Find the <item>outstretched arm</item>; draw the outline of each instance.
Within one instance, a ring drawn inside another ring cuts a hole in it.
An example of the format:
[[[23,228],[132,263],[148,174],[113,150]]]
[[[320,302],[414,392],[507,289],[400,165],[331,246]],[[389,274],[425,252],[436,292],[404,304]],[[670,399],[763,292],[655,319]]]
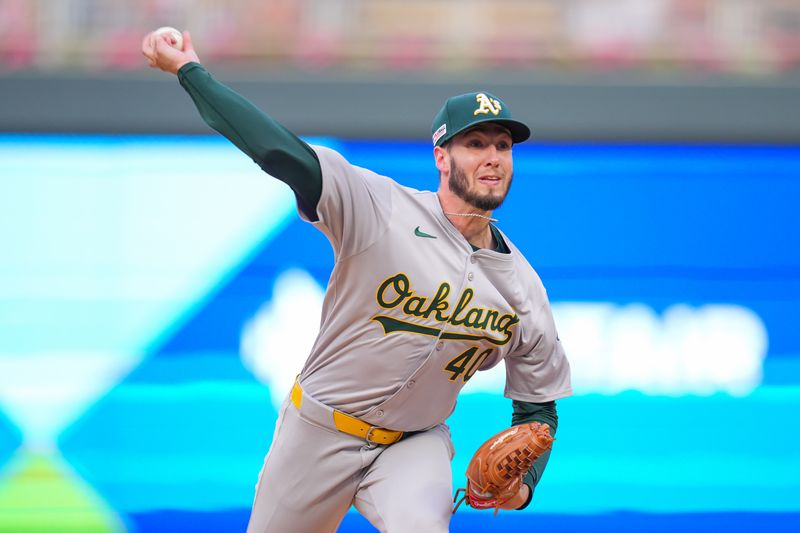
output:
[[[215,80],[201,64],[192,42],[190,32],[183,32],[184,45],[182,50],[175,48],[169,36],[151,33],[145,36],[142,43],[142,52],[152,67],[177,75],[181,84],[193,100],[201,116],[208,125],[223,135],[245,153],[266,172],[289,185],[296,194],[301,211],[312,221],[317,219],[316,208],[322,189],[321,169],[315,152],[303,141],[236,92]]]

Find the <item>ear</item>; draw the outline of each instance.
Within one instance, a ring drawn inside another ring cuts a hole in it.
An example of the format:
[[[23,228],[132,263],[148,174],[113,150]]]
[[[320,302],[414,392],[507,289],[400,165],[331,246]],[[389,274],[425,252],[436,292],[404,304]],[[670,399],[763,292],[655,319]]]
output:
[[[435,146],[433,152],[434,158],[436,166],[440,173],[440,175],[445,173],[449,173],[450,169],[450,155],[445,148],[439,146]]]

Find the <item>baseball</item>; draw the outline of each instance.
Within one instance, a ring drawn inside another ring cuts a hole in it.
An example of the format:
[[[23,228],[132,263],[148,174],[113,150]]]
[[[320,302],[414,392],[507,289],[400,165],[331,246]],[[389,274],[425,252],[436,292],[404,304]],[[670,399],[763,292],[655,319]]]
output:
[[[178,30],[172,27],[165,26],[157,29],[153,32],[154,38],[159,38],[165,34],[169,35],[171,39],[173,47],[183,51],[183,40],[182,33]]]

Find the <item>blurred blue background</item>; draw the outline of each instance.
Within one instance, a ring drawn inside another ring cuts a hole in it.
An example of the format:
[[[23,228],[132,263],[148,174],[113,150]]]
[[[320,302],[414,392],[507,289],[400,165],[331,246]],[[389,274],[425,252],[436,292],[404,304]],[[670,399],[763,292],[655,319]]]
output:
[[[222,531],[243,529],[276,418],[276,406],[300,368],[313,335],[299,323],[318,323],[320,300],[333,260],[326,238],[296,216],[291,192],[218,137],[62,135],[1,135],[0,140],[0,229],[4,249],[0,286],[0,530],[16,531],[36,522],[41,530]],[[537,269],[549,292],[560,333],[573,367],[576,395],[559,402],[560,427],[550,465],[529,510],[492,516],[461,508],[453,521],[454,532],[538,527],[554,531],[795,530],[800,518],[800,431],[796,413],[800,400],[800,224],[795,209],[800,193],[800,149],[792,146],[575,143],[531,143],[515,147],[515,180],[507,203],[496,212],[499,224]],[[511,402],[503,397],[501,368],[469,381],[450,420],[455,445],[454,482],[459,487],[469,457],[484,439],[510,423]],[[376,170],[412,187],[434,189],[436,180],[428,143],[353,140],[309,139],[336,148],[355,164]],[[372,531],[359,516],[349,514],[341,531]]]

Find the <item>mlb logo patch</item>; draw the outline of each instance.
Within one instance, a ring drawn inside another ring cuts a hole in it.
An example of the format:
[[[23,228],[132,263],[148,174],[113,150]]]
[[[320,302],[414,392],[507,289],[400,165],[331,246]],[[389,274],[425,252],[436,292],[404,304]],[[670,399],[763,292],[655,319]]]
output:
[[[436,144],[437,142],[442,136],[446,134],[447,129],[446,124],[442,124],[434,133],[432,139],[433,137],[433,144]]]

